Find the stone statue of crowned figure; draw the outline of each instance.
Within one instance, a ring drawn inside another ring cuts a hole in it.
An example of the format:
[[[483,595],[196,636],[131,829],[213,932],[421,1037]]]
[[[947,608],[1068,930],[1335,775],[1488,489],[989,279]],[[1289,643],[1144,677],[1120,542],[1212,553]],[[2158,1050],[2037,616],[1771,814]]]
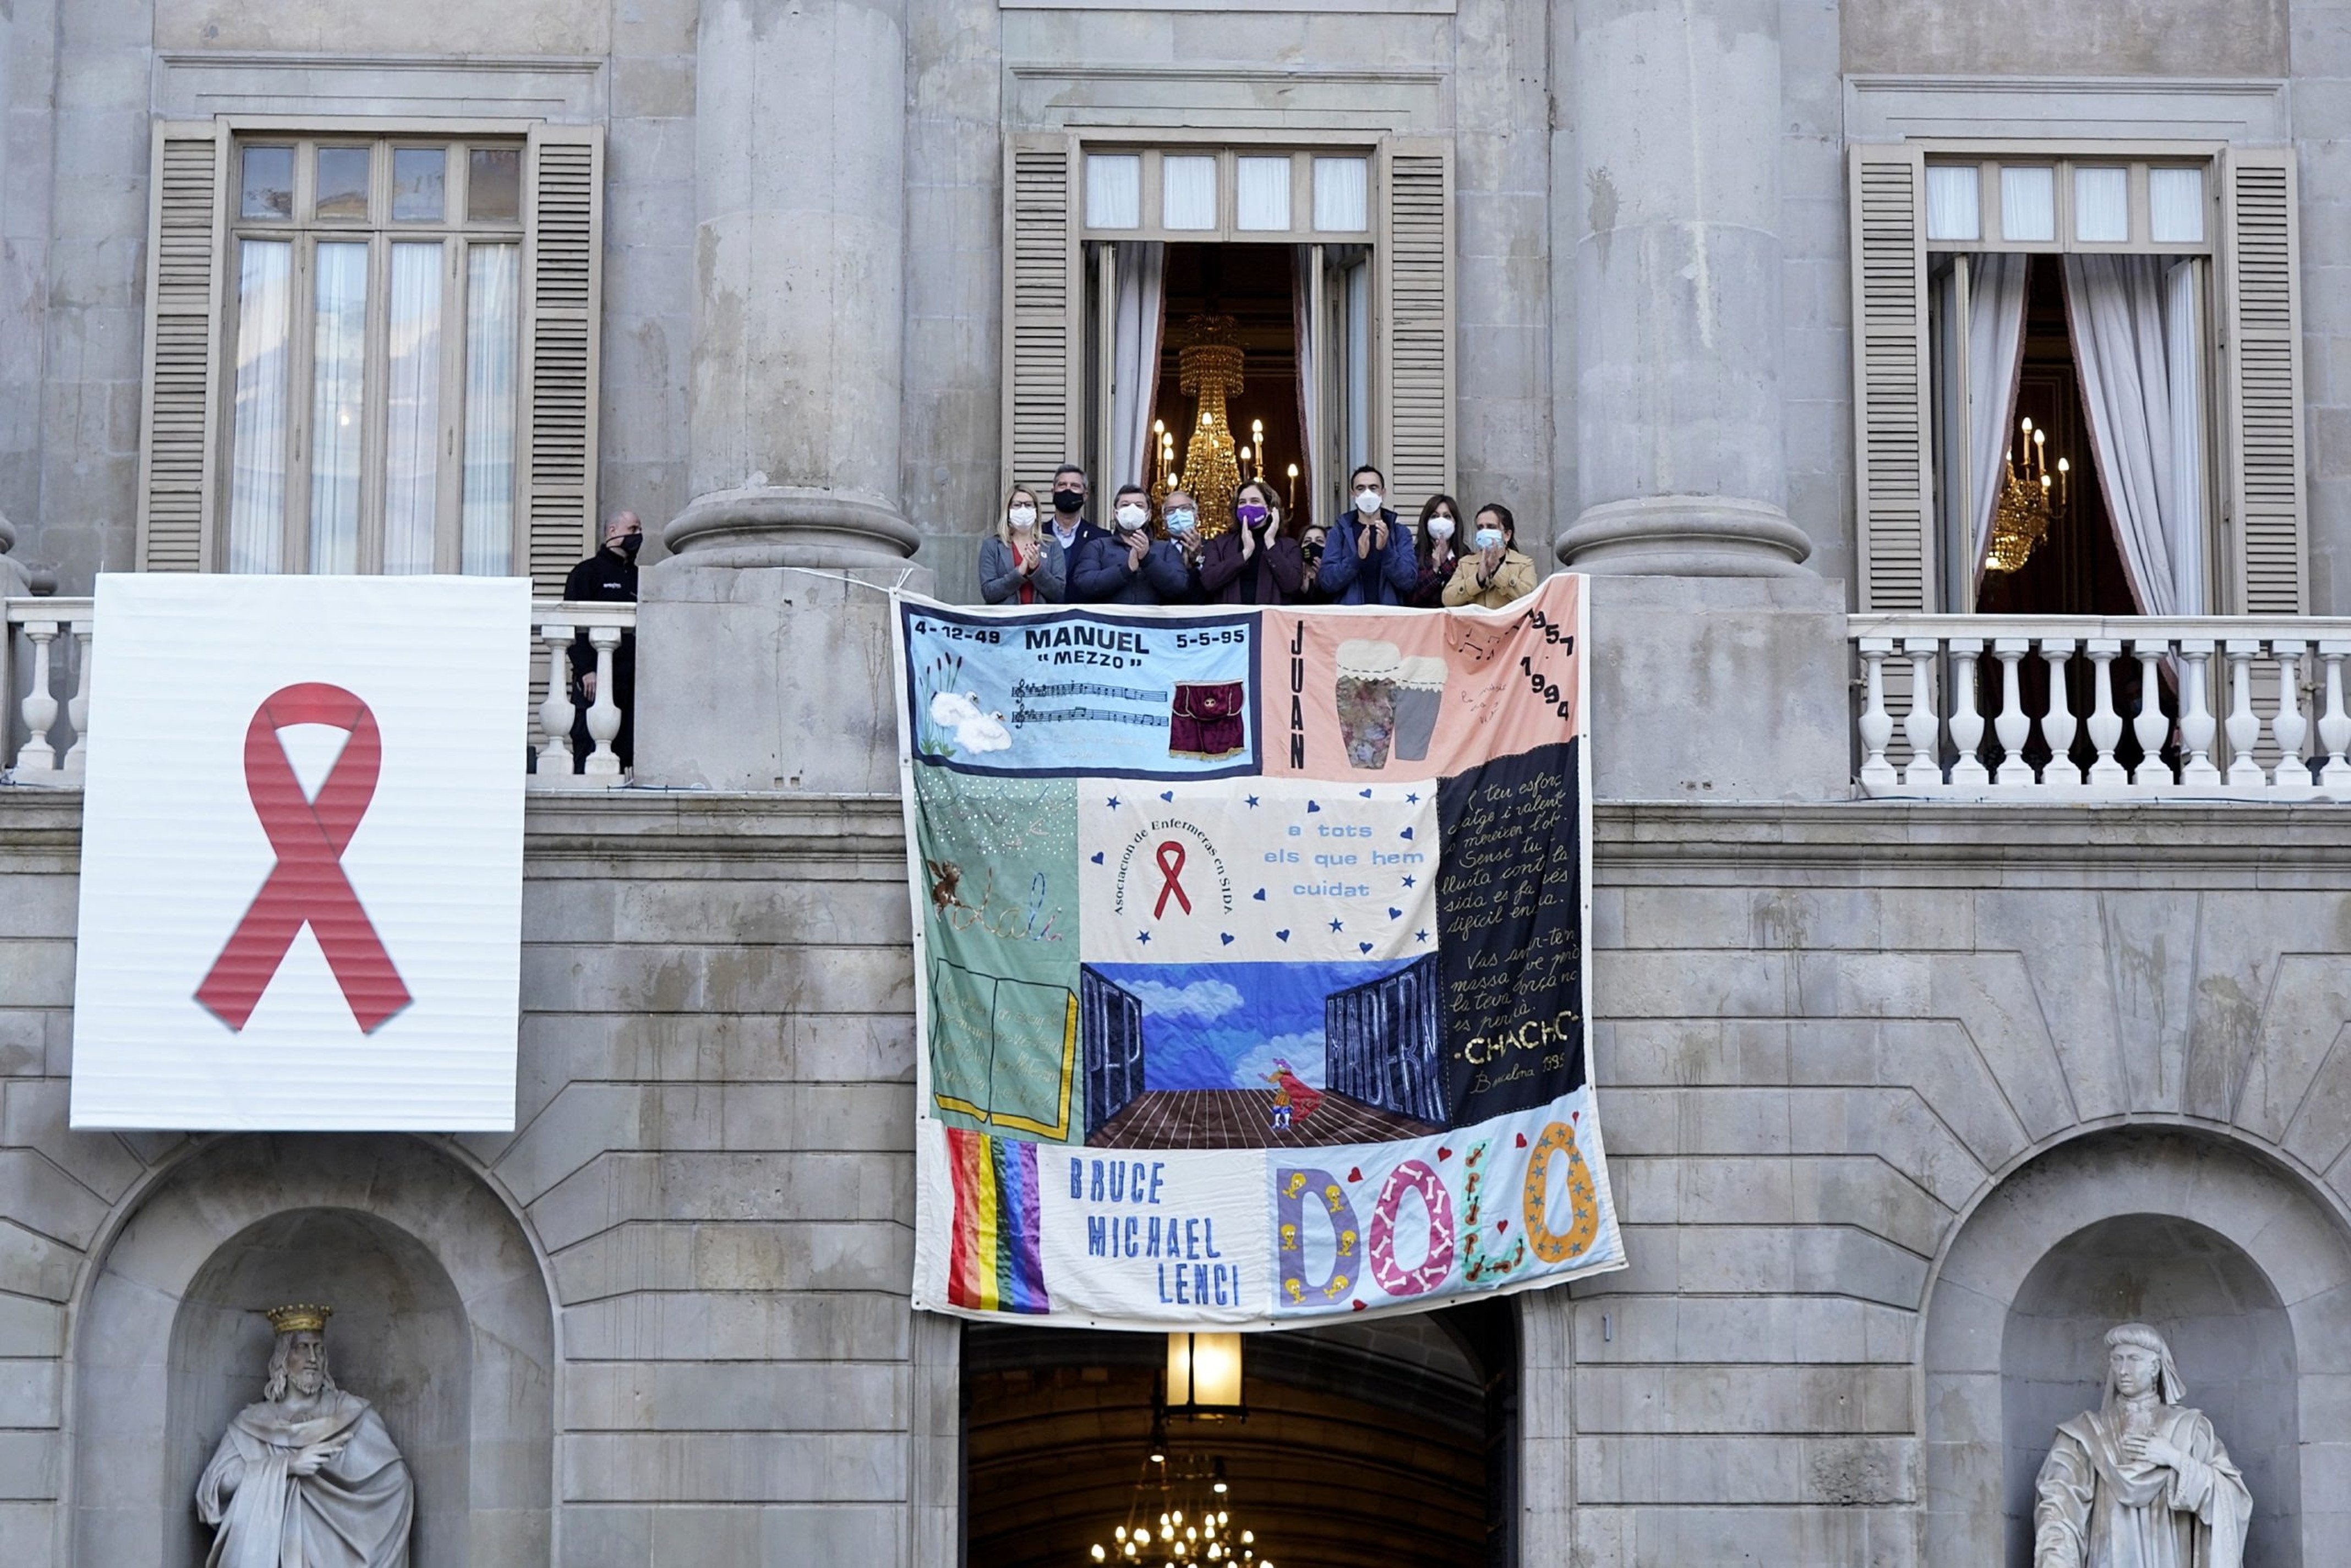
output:
[[[276,1334],[263,1400],[242,1409],[233,1419],[198,1484],[195,1503],[200,1519],[217,1532],[205,1568],[405,1568],[414,1505],[411,1477],[381,1417],[368,1401],[337,1387],[329,1369],[324,1331],[331,1308],[297,1303],[266,1312]]]
[[[2063,1422],[2036,1482],[2033,1568],[2241,1568],[2252,1502],[2243,1480],[2206,1416],[2184,1405],[2186,1391],[2167,1344],[2158,1331],[2144,1324],[2124,1324],[2105,1334],[2108,1360],[2103,1406]]]

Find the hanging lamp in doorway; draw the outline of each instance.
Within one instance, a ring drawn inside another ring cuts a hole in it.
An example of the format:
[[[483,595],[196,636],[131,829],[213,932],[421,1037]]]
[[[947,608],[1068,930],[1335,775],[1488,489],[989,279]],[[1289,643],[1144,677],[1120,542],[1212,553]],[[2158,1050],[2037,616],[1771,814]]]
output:
[[[1238,322],[1230,316],[1206,315],[1191,317],[1186,324],[1189,340],[1178,354],[1180,392],[1196,399],[1196,415],[1182,463],[1183,486],[1198,504],[1198,524],[1203,536],[1214,537],[1232,527],[1234,520],[1234,497],[1242,481],[1238,461],[1238,450],[1228,418],[1228,399],[1238,395],[1244,386],[1243,350],[1233,339]]]

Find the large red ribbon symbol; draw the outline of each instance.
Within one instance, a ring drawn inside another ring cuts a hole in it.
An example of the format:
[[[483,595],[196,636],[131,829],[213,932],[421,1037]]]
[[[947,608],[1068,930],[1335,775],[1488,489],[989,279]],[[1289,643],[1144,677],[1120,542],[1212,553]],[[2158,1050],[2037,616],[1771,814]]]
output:
[[[278,858],[194,997],[236,1032],[244,1028],[303,925],[308,923],[361,1030],[371,1033],[413,1000],[340,862],[371,800],[381,767],[381,742],[376,721],[364,701],[340,687],[314,682],[284,687],[262,701],[249,724],[245,745],[246,784],[256,815]],[[306,795],[277,735],[285,727],[313,722],[347,730],[350,738],[314,799]]]
[[[1192,907],[1178,880],[1179,875],[1186,860],[1186,851],[1180,841],[1164,841],[1156,849],[1155,858],[1163,874],[1163,883],[1154,910],[1154,920],[1161,918],[1171,894],[1178,902],[1184,913],[1192,913]]]

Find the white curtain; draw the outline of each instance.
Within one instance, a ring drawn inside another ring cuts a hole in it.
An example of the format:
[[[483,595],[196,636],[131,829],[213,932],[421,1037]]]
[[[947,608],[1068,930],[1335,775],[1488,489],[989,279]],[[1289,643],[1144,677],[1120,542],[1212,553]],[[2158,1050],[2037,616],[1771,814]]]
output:
[[[2003,482],[2021,370],[2029,255],[1994,253],[1969,257],[1967,414],[1972,569],[1980,586],[1997,500]]]
[[[468,576],[508,576],[513,568],[515,465],[516,461],[519,247],[512,244],[475,244],[468,254],[466,315],[465,437],[461,523],[461,570]]]
[[[283,548],[287,468],[291,243],[241,240],[241,253],[229,515],[229,571],[242,573],[275,573],[284,569]]]
[[[1119,242],[1113,250],[1116,296],[1113,328],[1112,470],[1100,488],[1106,493],[1119,484],[1146,483],[1152,459],[1149,448],[1161,354],[1164,322],[1165,244],[1160,242]]]
[[[1317,246],[1300,245],[1293,248],[1293,319],[1301,455],[1300,464],[1302,485],[1288,487],[1290,492],[1301,491],[1311,498],[1316,495],[1317,462],[1324,449],[1319,389],[1318,345],[1313,317],[1316,273],[1321,262]]]
[[[315,249],[316,297],[313,337],[312,459],[308,570],[318,575],[347,574],[358,571],[362,440],[365,413],[365,356],[369,246],[364,243],[321,243]]]
[[[382,570],[387,574],[429,573],[434,569],[439,472],[443,244],[438,241],[392,245]]]
[[[2140,613],[2156,616],[2201,614],[2203,609],[2200,429],[2194,412],[2200,374],[2193,266],[2150,255],[2068,254],[2064,270],[2069,326],[2102,491]]]

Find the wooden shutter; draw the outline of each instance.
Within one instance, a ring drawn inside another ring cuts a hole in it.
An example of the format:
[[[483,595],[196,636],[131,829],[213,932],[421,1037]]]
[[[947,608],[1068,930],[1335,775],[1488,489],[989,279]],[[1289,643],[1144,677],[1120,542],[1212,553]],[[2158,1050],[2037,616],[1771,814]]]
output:
[[[1452,238],[1449,144],[1433,140],[1398,139],[1383,149],[1384,204],[1381,218],[1376,306],[1385,336],[1380,358],[1387,477],[1391,504],[1403,515],[1415,515],[1428,495],[1451,492],[1454,443]]]
[[[211,548],[214,498],[216,412],[227,396],[219,380],[225,227],[224,209],[228,146],[226,135],[213,123],[163,123],[154,129],[151,171],[151,220],[147,265],[147,326],[142,380],[137,558],[141,570],[195,572],[204,568]]]
[[[1856,146],[1851,150],[1849,173],[1856,482],[1862,608],[1876,610],[1933,609],[1934,545],[1923,163],[1919,150],[1899,146]]]
[[[2231,533],[2234,603],[2223,607],[2240,614],[2294,615],[2307,614],[2306,518],[2302,479],[2295,171],[2293,149],[2231,149],[2223,167],[2221,282],[2223,345],[2225,504]]]
[[[603,138],[600,126],[535,127],[529,139],[525,201],[521,468],[527,566],[538,596],[558,597],[567,573],[596,547],[596,471],[599,399]]]
[[[1073,137],[1037,133],[1008,136],[1006,148],[1003,419],[1004,483],[1045,484],[1063,461],[1081,461],[1083,384],[1082,284],[1078,269],[1078,152]]]

